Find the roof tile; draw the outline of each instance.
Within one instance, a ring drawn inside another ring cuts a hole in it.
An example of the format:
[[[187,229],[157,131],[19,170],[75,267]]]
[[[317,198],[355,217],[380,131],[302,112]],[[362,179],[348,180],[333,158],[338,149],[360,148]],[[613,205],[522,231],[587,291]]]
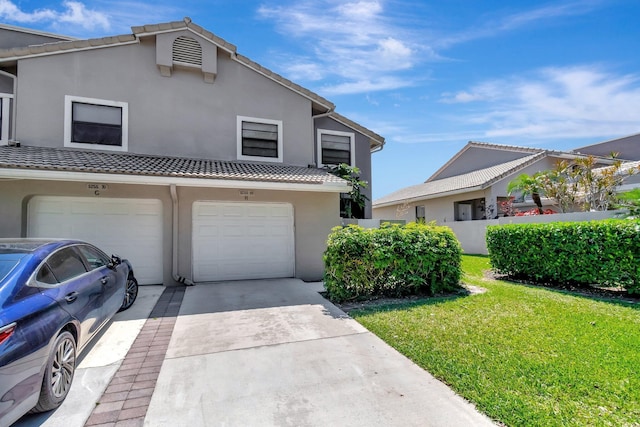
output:
[[[501,178],[518,170],[538,160],[544,156],[545,151],[487,168],[467,173],[438,180],[430,181],[417,185],[406,187],[374,201],[374,206],[386,205],[391,203],[423,198],[425,199],[435,195],[442,195],[452,192],[477,187],[484,188]]]
[[[0,169],[23,169],[117,174],[208,179],[311,184],[340,184],[344,181],[322,169],[276,164],[253,163],[177,157],[168,157],[138,154],[80,150],[76,149],[23,146],[19,147],[4,146],[0,148]]]

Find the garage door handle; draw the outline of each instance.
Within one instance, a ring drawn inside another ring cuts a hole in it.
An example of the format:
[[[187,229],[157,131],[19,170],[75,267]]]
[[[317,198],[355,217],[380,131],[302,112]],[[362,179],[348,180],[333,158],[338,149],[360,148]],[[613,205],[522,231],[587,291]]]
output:
[[[70,293],[65,296],[65,300],[69,303],[70,303],[74,302],[77,298],[78,297],[78,293],[74,291]]]
[[[102,285],[106,285],[108,281],[108,277],[103,277],[101,280]]]

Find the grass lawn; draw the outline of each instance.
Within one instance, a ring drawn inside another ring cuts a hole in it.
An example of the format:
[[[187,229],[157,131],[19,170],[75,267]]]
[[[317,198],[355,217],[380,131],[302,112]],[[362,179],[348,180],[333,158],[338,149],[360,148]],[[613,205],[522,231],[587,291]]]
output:
[[[483,271],[489,269],[489,258],[477,256],[463,256],[464,282],[487,289],[487,293],[469,296],[420,300],[408,303],[374,307],[352,311],[350,315],[416,363],[450,386],[488,416],[509,426],[591,426],[640,426],[640,304],[601,301],[545,289],[483,278]]]

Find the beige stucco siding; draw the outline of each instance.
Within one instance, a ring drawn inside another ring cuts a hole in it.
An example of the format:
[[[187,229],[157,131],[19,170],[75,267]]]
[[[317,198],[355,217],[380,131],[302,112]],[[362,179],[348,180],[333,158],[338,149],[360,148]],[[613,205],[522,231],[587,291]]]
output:
[[[232,59],[221,50],[218,54],[218,73],[214,84],[205,83],[201,71],[175,67],[170,77],[163,77],[156,66],[155,45],[151,40],[136,44],[32,58],[21,59],[18,64],[18,118],[16,138],[24,144],[57,147],[63,146],[65,95],[70,95],[129,103],[129,152],[137,153],[236,160],[237,156],[237,116],[243,116],[283,121],[283,163],[305,166],[313,162],[314,144],[311,101],[268,78],[261,75]]]
[[[61,196],[160,199],[163,207],[163,276],[165,285],[173,285],[172,272],[172,202],[168,186],[109,184],[108,190],[97,196],[87,188],[87,183],[26,180],[0,180],[0,237],[25,237],[27,233],[27,209],[29,200],[35,195]],[[339,193],[254,190],[249,200],[253,202],[279,202],[290,203],[294,208],[295,231],[295,265],[296,277],[306,280],[320,280],[323,272],[322,254],[326,247],[326,241],[331,228],[339,224]],[[193,202],[200,200],[219,201],[243,201],[244,197],[239,190],[226,189],[178,187],[179,213],[178,274],[187,278],[191,278],[191,252],[192,210]]]

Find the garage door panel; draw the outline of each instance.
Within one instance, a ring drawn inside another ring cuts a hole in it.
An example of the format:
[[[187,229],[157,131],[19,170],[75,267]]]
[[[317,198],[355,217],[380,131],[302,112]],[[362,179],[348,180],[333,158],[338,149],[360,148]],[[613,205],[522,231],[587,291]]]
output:
[[[140,284],[157,284],[163,282],[163,272],[162,203],[157,199],[114,199],[44,196],[36,196],[29,201],[28,210],[28,237],[69,238],[84,240],[94,244],[110,255],[117,254],[131,261]],[[139,216],[140,206],[145,214]]]
[[[193,230],[199,230],[205,225],[210,226],[216,223],[219,233],[213,236],[202,233],[193,233],[193,277],[196,282],[208,281],[287,277],[294,276],[294,265],[293,206],[285,203],[259,203],[245,202],[241,203],[225,202],[201,201],[193,203]],[[203,215],[202,212],[211,212],[216,210],[222,213],[217,216]]]

